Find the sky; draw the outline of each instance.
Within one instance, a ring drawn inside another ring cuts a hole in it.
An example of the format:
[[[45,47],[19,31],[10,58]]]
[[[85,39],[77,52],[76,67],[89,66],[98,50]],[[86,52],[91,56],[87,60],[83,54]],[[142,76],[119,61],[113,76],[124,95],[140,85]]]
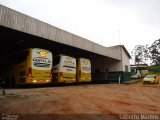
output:
[[[57,27],[82,37],[99,44],[107,47],[117,45],[124,45],[130,54],[136,45],[144,45],[148,44],[149,46],[156,40],[160,38],[160,0],[0,0],[0,4],[1,4],[30,16],[36,18],[49,24]]]

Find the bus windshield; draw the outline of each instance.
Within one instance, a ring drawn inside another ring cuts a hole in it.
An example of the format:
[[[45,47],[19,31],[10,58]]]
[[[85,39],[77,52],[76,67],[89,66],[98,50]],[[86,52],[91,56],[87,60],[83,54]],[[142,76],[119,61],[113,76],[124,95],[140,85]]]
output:
[[[91,71],[91,65],[90,60],[82,58],[80,59],[81,67],[82,72],[86,73],[90,73]]]
[[[67,72],[76,73],[76,59],[72,57],[66,56],[60,56],[62,57],[61,61],[62,65],[61,63],[62,67],[62,71],[64,72]]]
[[[33,48],[32,51],[32,68],[40,70],[48,70],[52,68],[52,53],[46,50],[37,48]]]
[[[137,68],[135,67],[131,67],[131,72],[132,74],[136,74],[137,72]]]

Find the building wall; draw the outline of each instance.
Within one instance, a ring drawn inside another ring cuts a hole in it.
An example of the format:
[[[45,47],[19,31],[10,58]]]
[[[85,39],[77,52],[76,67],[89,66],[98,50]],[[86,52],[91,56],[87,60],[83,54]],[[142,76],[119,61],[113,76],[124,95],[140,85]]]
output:
[[[128,66],[128,72],[131,72],[130,71],[130,67],[129,58],[123,48],[122,51],[122,61],[123,71],[126,71],[127,72],[125,69],[125,66]]]
[[[100,69],[100,72],[105,72],[107,68],[108,70],[108,72],[123,71],[125,71],[125,66],[128,66],[128,72],[130,72],[130,66],[129,59],[130,59],[128,55],[126,53],[122,47],[118,46],[117,47],[121,48],[119,49],[121,57],[122,60],[118,60],[106,57],[102,58],[99,58],[92,61],[93,71],[94,73],[96,69]]]
[[[106,62],[109,64],[105,66],[107,67],[105,68],[108,68],[109,72],[122,71],[122,62],[120,61],[114,60],[116,61],[110,61]]]
[[[100,72],[106,72],[106,69],[108,69],[108,72],[121,71],[123,71],[122,62],[119,60],[117,60],[109,58],[98,58],[100,59],[92,60],[93,67],[92,71],[93,70],[94,73],[96,69],[100,69]]]
[[[99,82],[103,81],[110,82],[118,82],[119,78],[121,78],[121,82],[130,80],[130,66],[129,62],[130,56],[128,56],[128,55],[124,49],[125,49],[124,46],[117,46],[116,45],[117,49],[119,49],[121,57],[121,60],[117,60],[112,58],[106,57],[99,58],[92,61],[92,77],[93,81],[97,81]]]

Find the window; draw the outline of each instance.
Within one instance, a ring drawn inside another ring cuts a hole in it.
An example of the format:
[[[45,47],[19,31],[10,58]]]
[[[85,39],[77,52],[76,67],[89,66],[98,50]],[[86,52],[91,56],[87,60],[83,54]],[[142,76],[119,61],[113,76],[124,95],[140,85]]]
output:
[[[131,73],[136,74],[137,73],[137,69],[135,67],[131,67]]]
[[[29,55],[29,51],[28,50],[24,50],[26,51],[23,51],[9,55],[10,56],[6,57],[5,61],[9,64],[11,65],[15,64],[20,63],[26,60],[28,55]]]
[[[129,66],[125,65],[125,72],[128,72],[128,67]]]
[[[28,51],[25,51],[21,52],[13,57],[17,57],[15,58],[14,58],[16,63],[18,63],[22,62],[26,60],[28,55]],[[17,60],[17,58],[18,58],[18,59]]]

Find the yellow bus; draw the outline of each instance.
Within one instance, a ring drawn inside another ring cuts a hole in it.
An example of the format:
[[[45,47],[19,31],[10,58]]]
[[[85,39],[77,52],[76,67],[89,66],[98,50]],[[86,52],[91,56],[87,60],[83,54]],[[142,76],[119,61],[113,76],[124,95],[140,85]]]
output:
[[[91,63],[89,59],[83,58],[78,58],[77,63],[77,82],[91,82]]]
[[[23,50],[19,52],[13,54],[7,57],[7,59],[10,64],[7,68],[7,72],[10,78],[10,83],[15,84],[39,84],[50,83],[52,78],[52,53],[49,51],[44,49],[36,48],[29,48],[24,50]]]
[[[70,56],[64,55],[60,54],[62,55],[54,56],[53,61],[53,81],[51,82],[56,83],[54,82],[61,83],[72,83],[76,82],[76,60],[75,58]]]

